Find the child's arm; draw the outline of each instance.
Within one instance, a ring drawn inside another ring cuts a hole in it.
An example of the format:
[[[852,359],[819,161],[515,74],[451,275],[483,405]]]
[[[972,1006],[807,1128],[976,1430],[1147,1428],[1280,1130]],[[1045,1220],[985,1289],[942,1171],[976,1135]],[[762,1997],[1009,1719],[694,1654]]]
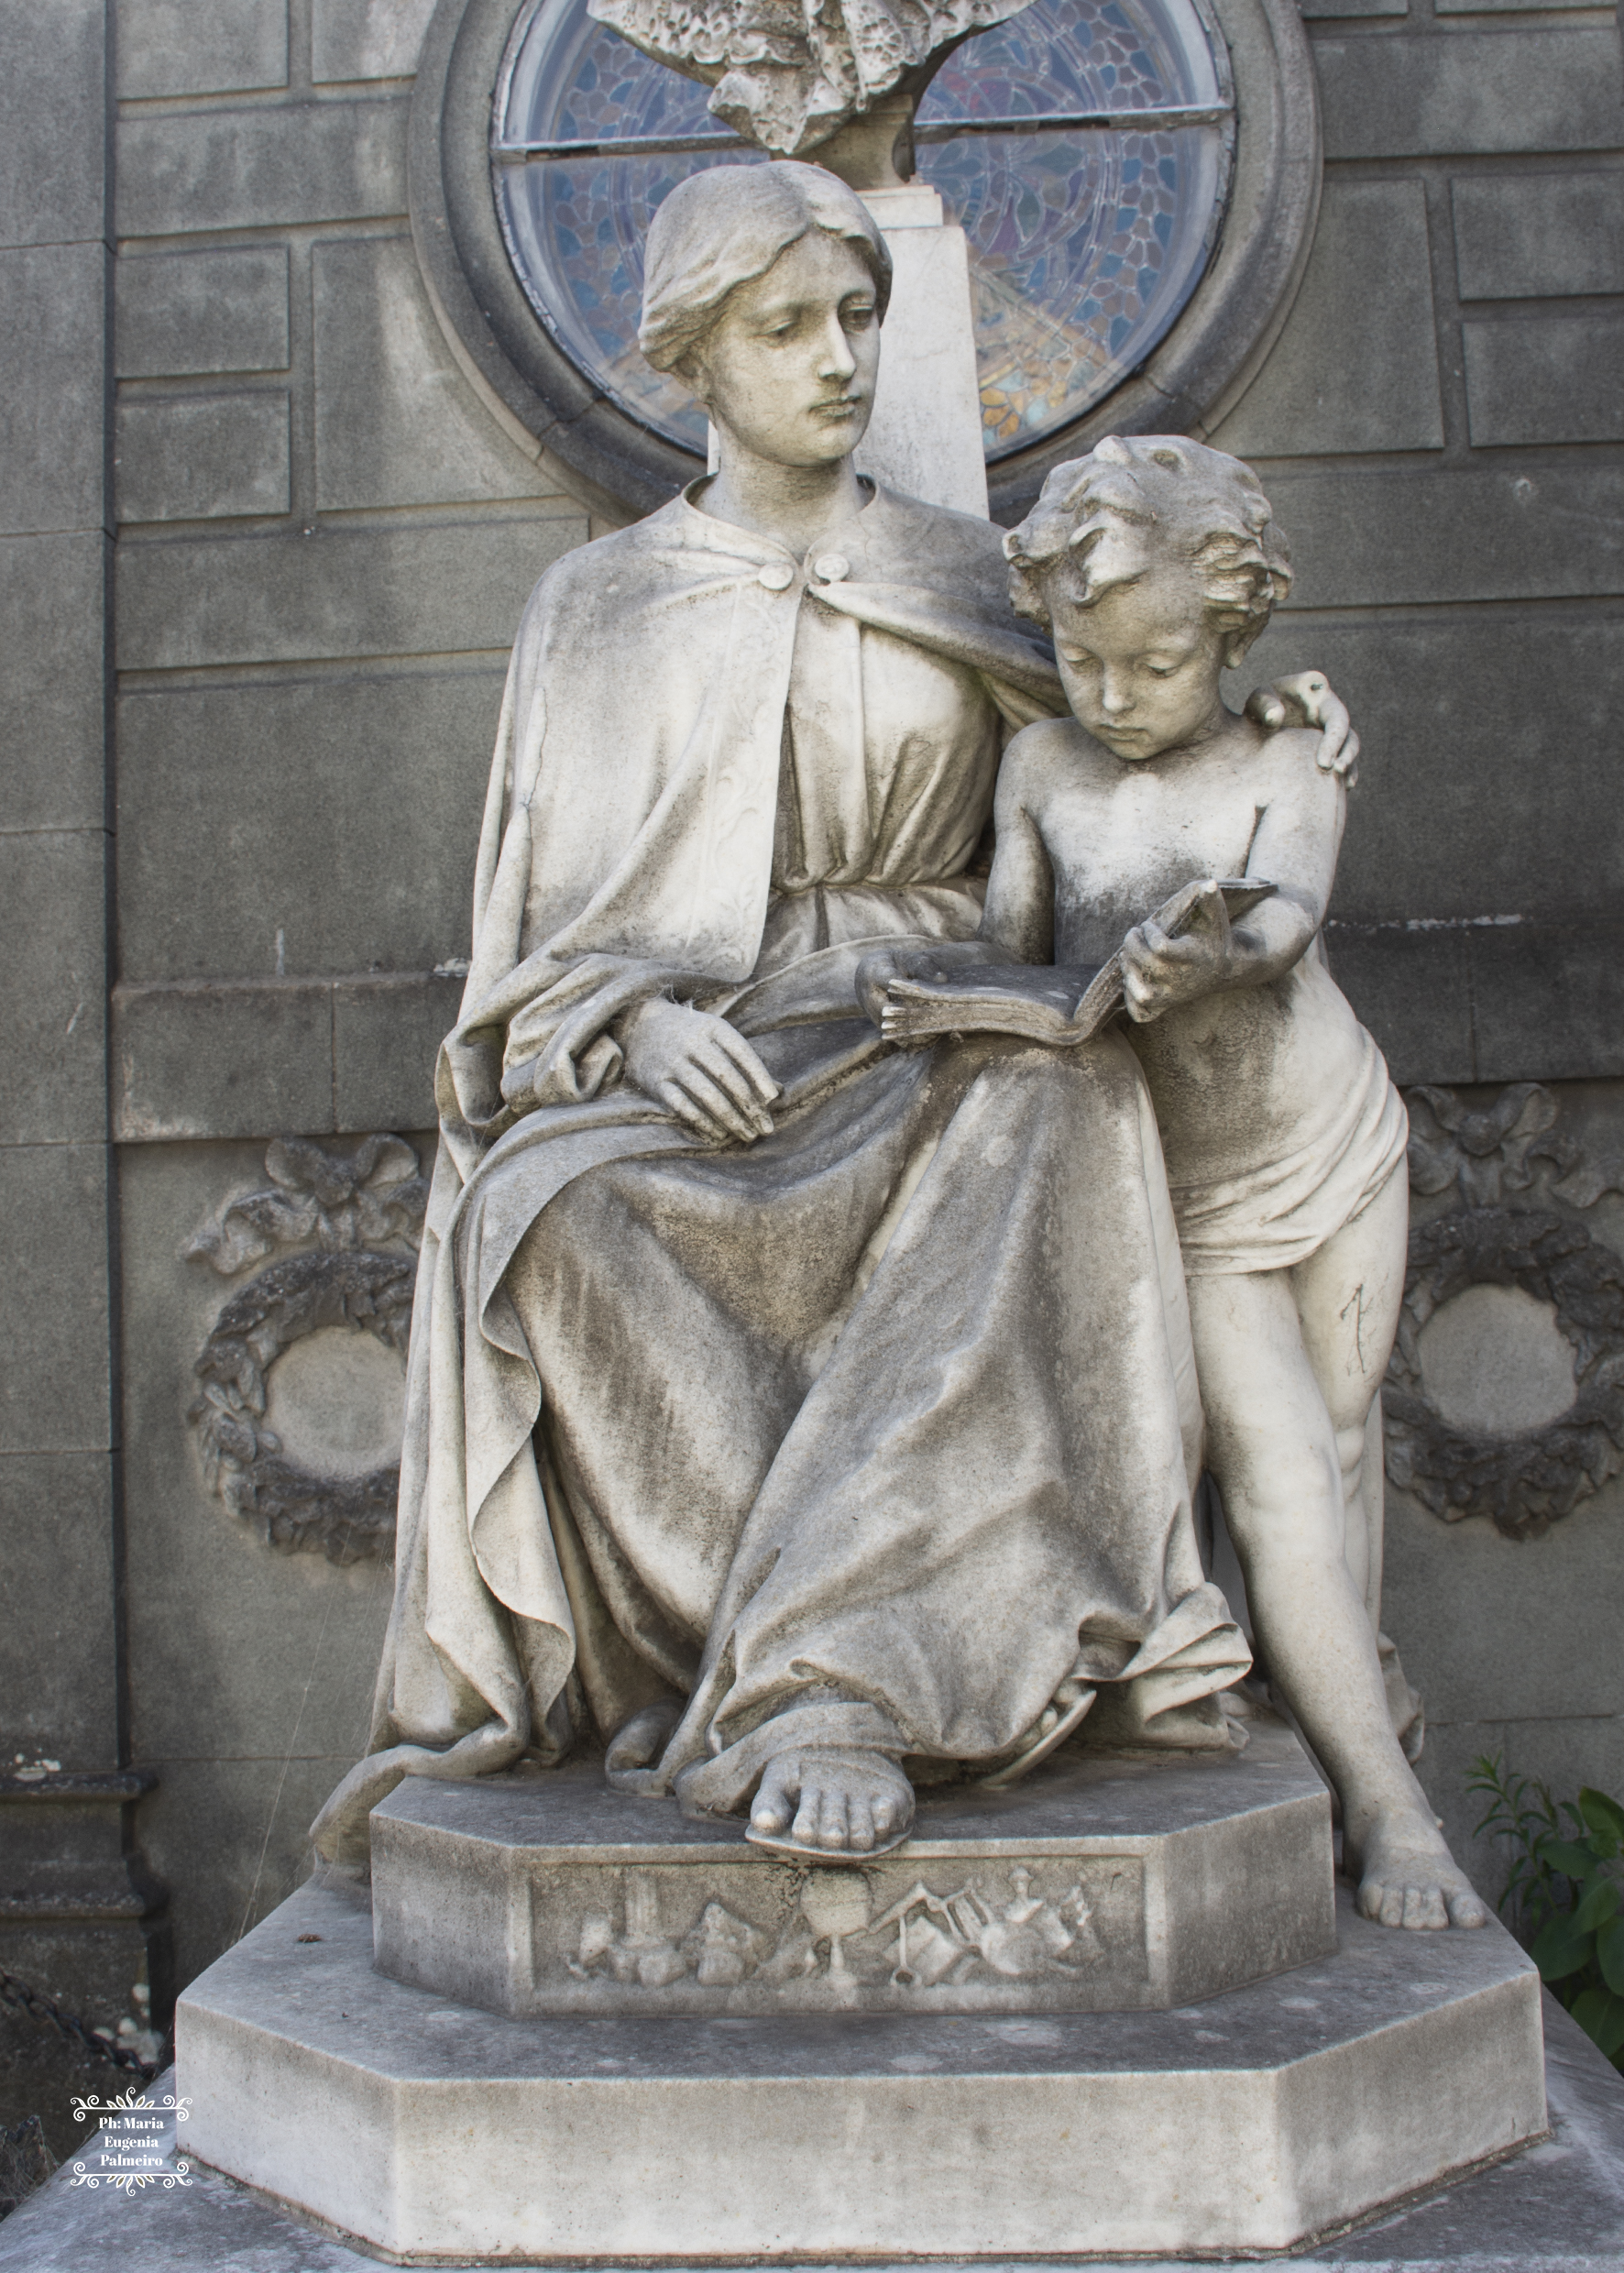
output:
[[[1053,730],[1045,724],[1018,736],[1005,755],[999,777],[994,802],[995,848],[979,939],[1004,949],[1026,965],[1049,965],[1054,956],[1054,877],[1049,857],[1030,807],[1031,793],[1038,785],[1033,738]]]
[[[1267,763],[1259,767],[1259,818],[1248,857],[1246,874],[1273,882],[1276,891],[1234,928],[1205,926],[1170,940],[1153,921],[1130,931],[1122,950],[1126,1008],[1136,1022],[1147,1023],[1169,1010],[1208,994],[1264,984],[1281,977],[1301,959],[1325,918],[1347,808],[1345,785],[1338,775],[1301,763],[1307,734],[1280,734],[1267,746]]]

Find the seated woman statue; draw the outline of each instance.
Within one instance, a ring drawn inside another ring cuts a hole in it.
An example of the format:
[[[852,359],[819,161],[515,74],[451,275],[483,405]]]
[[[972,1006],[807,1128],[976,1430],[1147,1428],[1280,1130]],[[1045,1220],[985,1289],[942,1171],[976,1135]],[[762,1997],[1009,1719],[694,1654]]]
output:
[[[704,401],[719,434],[719,471],[640,523],[567,555],[537,586],[518,631],[490,777],[465,1007],[436,1069],[442,1136],[411,1338],[394,1608],[379,1682],[371,1751],[323,1810],[316,1843],[333,1860],[365,1854],[367,1810],[405,1773],[465,1778],[602,1743],[610,1781],[708,1813],[752,1812],[749,1837],[818,1857],[878,1852],[907,1833],[919,1778],[1018,1773],[1110,1695],[1110,1726],[1139,1741],[1227,1746],[1218,1694],[1246,1671],[1248,1651],[1200,1562],[1191,1507],[1200,1433],[1186,1297],[1154,1115],[1135,1055],[1118,1036],[1065,1054],[983,1035],[905,1052],[885,1043],[855,999],[857,963],[881,942],[972,938],[985,891],[977,871],[1005,734],[1064,707],[1048,646],[1012,615],[998,529],[861,483],[850,464],[872,405],[891,264],[872,218],[843,184],[813,167],[778,162],[704,171],[673,192],[650,231],[642,348]],[[1344,712],[1319,753],[1335,763]]]

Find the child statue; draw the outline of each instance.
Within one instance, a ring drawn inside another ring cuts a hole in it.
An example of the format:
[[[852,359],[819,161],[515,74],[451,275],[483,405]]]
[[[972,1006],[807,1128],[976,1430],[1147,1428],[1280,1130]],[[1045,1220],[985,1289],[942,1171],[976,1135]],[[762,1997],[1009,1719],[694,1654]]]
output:
[[[1240,663],[1289,582],[1287,549],[1254,474],[1237,460],[1180,437],[1114,438],[1050,475],[1033,514],[1004,540],[1016,611],[1051,630],[1071,717],[1032,723],[1009,746],[997,788],[996,846],[980,942],[890,961],[883,1027],[894,1039],[999,1027],[1062,1043],[1082,1042],[1120,1004],[1156,1107],[1184,1261],[1208,1447],[1267,1668],[1341,1798],[1345,1861],[1365,1915],[1393,1926],[1476,1927],[1487,1913],[1449,1853],[1391,1727],[1373,1627],[1347,1562],[1364,1530],[1362,1493],[1379,1490],[1379,1389],[1399,1315],[1407,1250],[1406,1115],[1381,1055],[1332,979],[1321,937],[1345,818],[1345,784],[1315,764],[1301,731],[1269,734],[1223,705],[1220,674]],[[988,955],[1074,968],[1028,977],[965,966]],[[1103,965],[1082,1003],[1058,1010]]]

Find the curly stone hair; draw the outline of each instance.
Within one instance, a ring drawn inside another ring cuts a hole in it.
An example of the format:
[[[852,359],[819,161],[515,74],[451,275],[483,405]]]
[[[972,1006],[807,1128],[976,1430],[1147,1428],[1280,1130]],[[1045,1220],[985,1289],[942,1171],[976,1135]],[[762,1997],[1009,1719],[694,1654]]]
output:
[[[1109,437],[1084,458],[1063,464],[1049,474],[1033,512],[1004,539],[1012,605],[1017,613],[1050,630],[1049,579],[1059,567],[1066,575],[1065,597],[1077,606],[1090,607],[1110,588],[1135,580],[1169,557],[1186,565],[1198,578],[1212,617],[1228,635],[1229,663],[1239,662],[1290,586],[1290,566],[1286,543],[1252,469],[1233,457],[1180,436]]]

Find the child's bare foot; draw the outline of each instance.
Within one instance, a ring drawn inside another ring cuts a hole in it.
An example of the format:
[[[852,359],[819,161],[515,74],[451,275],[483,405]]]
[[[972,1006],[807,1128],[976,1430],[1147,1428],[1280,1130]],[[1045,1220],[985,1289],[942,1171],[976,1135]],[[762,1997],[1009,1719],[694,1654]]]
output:
[[[751,1833],[792,1844],[807,1853],[843,1857],[896,1844],[911,1826],[914,1811],[914,1791],[900,1768],[884,1755],[861,1750],[818,1747],[778,1754],[765,1768],[752,1810]]]
[[[1344,1853],[1358,1887],[1357,1905],[1362,1916],[1385,1926],[1423,1930],[1480,1927],[1487,1922],[1487,1909],[1453,1858],[1430,1816],[1419,1810],[1393,1808],[1374,1815],[1361,1844],[1355,1850],[1344,1831]]]

